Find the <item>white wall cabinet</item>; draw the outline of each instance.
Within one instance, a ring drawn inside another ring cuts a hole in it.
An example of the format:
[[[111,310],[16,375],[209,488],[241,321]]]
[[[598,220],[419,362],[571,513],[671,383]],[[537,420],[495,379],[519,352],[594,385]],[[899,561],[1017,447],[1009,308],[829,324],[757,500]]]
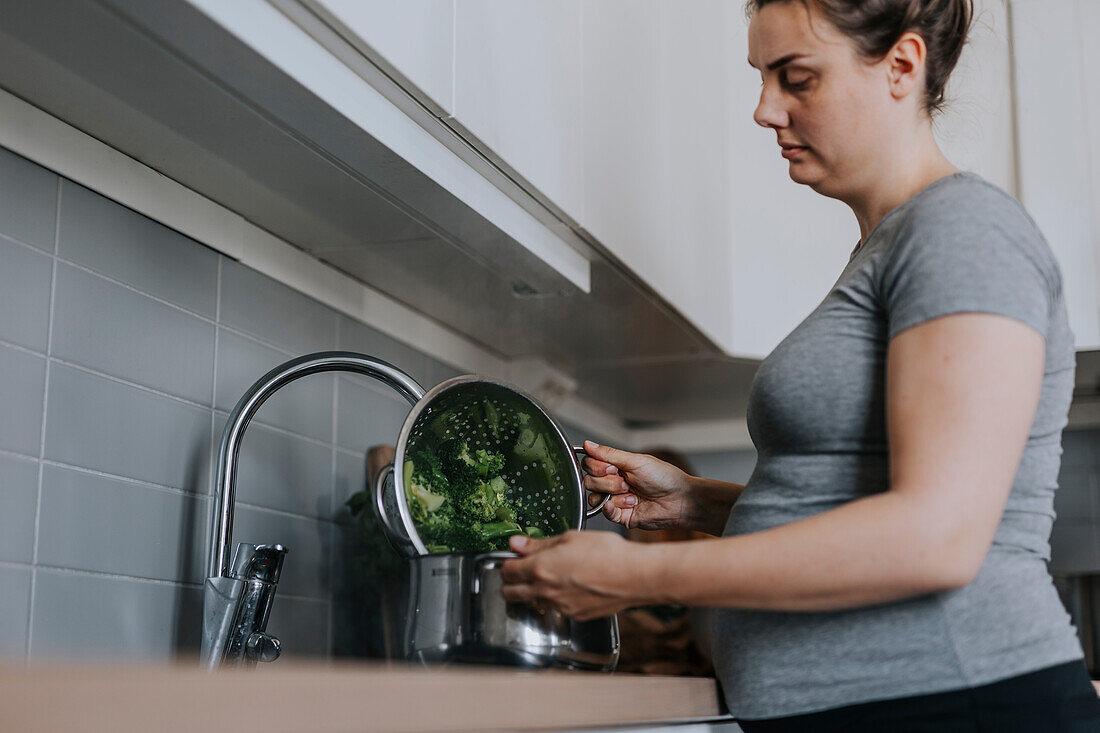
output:
[[[1071,326],[1079,349],[1100,349],[1100,86],[1093,77],[1100,53],[1090,41],[1100,30],[1100,5],[1092,0],[1012,0],[1019,151],[1020,197],[1046,236],[1061,265]]]
[[[454,123],[471,134],[576,222],[584,222],[582,127],[582,87],[581,0],[456,0],[455,13]]]
[[[598,240],[722,348],[732,352],[731,331],[729,172],[725,164],[727,112],[725,49],[728,41],[727,18],[740,9],[723,0],[684,0],[674,3],[651,0],[608,0],[583,4],[585,227]]]
[[[454,16],[454,0],[300,0],[336,27],[343,29],[345,37],[362,41],[365,45],[357,44],[371,59],[388,70],[394,69],[414,85],[421,99],[438,114],[445,117],[453,108]]]
[[[860,233],[847,207],[791,182],[772,131],[760,129],[751,118],[759,93],[759,73],[747,65],[747,30],[741,4],[718,0],[414,0],[410,2],[303,0],[327,8],[444,108],[443,118],[525,179],[725,351],[736,356],[762,358],[817,305],[839,275]],[[1073,328],[1080,348],[1100,348],[1100,196],[1100,85],[1086,83],[1086,70],[1100,64],[1100,52],[1084,42],[1088,28],[1100,30],[1100,4],[1091,0],[1012,0],[1014,39],[1010,39],[1009,9],[1003,0],[978,0],[975,27],[948,89],[948,109],[936,122],[937,138],[950,160],[1020,197],[1042,227],[1063,267]],[[1015,43],[1015,106],[1011,43]]]

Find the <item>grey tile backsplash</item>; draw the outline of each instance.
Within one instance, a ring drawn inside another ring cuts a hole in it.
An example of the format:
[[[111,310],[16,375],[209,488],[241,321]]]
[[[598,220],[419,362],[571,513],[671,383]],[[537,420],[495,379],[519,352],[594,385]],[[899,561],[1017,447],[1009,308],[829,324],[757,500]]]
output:
[[[43,357],[0,343],[0,403],[3,407],[3,418],[0,422],[0,450],[4,450],[37,457],[41,440],[41,432],[46,361]]]
[[[213,380],[214,324],[176,307],[168,305],[67,264],[58,264],[51,345],[51,356],[201,404],[210,402]],[[133,344],[142,344],[141,351],[136,350]]]
[[[197,654],[214,462],[226,415],[251,383],[275,365],[309,350],[340,349],[367,353],[395,364],[427,387],[458,373],[424,353],[334,311],[110,200],[0,149],[0,517],[0,659],[93,658],[155,660]],[[401,398],[365,378],[327,374],[308,377],[286,387],[260,409],[241,446],[234,541],[283,544],[290,548],[270,624],[288,656],[379,652],[380,622],[363,600],[394,593],[356,587],[356,563],[372,561],[356,543],[344,503],[366,481],[364,451],[369,445],[394,441],[408,408]],[[1067,434],[1051,566],[1062,571],[1100,570],[1100,431]],[[688,455],[698,473],[744,483],[753,469],[752,450]],[[382,564],[382,577],[389,582],[395,571]],[[589,437],[570,426],[571,438]],[[589,525],[609,529],[600,517]]]
[[[341,348],[375,354],[412,372],[426,387],[457,373],[445,365],[118,204],[0,148],[0,495],[0,660],[82,658],[155,660],[197,654],[216,453],[227,415],[250,384],[276,365],[308,351]],[[343,503],[365,483],[364,450],[374,442],[393,442],[408,406],[366,380],[320,374],[292,383],[261,407],[241,446],[234,541],[282,543],[290,549],[269,628],[281,637],[286,655],[331,655],[335,588],[349,573],[350,522]],[[363,626],[374,623],[369,611],[361,613]]]
[[[38,465],[34,460],[19,456],[0,454],[0,562],[30,563],[33,559],[36,506],[38,486]]]
[[[56,174],[0,147],[0,233],[18,241],[51,253],[55,250],[58,183],[59,179]]]
[[[0,262],[5,263],[0,269],[0,340],[40,352],[45,352],[47,344],[50,306],[50,292],[53,262],[49,256],[0,237]]]
[[[67,180],[62,181],[57,254],[68,261],[82,265],[143,292],[178,305],[207,318],[214,318],[216,314],[218,269],[219,255],[212,250],[121,205]]]
[[[0,565],[0,640],[0,659],[10,660],[24,658],[26,653],[28,614],[31,585],[31,568],[27,566],[8,566]]]

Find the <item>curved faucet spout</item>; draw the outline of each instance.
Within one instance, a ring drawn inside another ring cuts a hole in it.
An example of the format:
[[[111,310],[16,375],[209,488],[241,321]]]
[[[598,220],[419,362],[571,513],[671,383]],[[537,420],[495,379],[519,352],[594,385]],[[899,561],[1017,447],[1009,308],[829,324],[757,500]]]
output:
[[[214,530],[212,534],[208,577],[215,578],[229,575],[230,549],[234,508],[236,475],[240,445],[245,429],[260,406],[274,393],[282,387],[300,378],[321,372],[336,371],[354,372],[377,379],[392,387],[413,405],[425,394],[423,388],[409,376],[386,362],[355,352],[329,351],[310,354],[296,358],[276,367],[261,378],[242,396],[229,416],[219,450],[214,512]]]

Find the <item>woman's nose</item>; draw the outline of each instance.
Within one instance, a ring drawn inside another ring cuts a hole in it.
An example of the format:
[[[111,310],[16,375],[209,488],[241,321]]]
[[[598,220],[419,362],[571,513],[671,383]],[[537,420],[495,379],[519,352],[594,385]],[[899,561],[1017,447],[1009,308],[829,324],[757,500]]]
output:
[[[759,125],[766,128],[783,128],[789,124],[789,116],[780,99],[766,85],[762,88],[759,101],[753,116],[755,122]]]

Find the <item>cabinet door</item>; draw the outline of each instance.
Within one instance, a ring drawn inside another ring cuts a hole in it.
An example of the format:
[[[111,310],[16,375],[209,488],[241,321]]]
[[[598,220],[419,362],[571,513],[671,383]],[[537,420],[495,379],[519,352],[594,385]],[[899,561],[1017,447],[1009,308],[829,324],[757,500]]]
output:
[[[730,349],[731,263],[728,173],[725,154],[727,121],[725,52],[728,35],[727,18],[740,15],[739,5],[721,0],[608,0],[583,3],[585,227],[607,248],[722,348]]]
[[[454,121],[458,128],[468,132],[574,220],[583,222],[582,117],[581,0],[456,0]]]
[[[454,0],[302,0],[357,43],[360,49],[386,70],[404,78],[422,94],[422,101],[443,117],[453,108]]]
[[[1048,240],[1061,265],[1070,323],[1080,349],[1100,349],[1100,228],[1097,189],[1100,185],[1100,170],[1095,149],[1100,143],[1100,120],[1087,117],[1100,111],[1100,103],[1092,65],[1100,55],[1085,42],[1100,33],[1100,16],[1091,0],[1015,0],[1011,3],[1016,84],[1020,196]]]

